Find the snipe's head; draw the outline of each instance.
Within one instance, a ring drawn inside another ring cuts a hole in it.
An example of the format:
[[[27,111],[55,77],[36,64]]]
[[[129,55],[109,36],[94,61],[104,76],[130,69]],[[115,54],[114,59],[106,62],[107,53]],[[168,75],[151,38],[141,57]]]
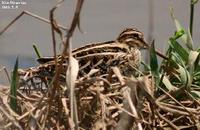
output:
[[[143,33],[138,30],[134,28],[127,28],[121,32],[117,39],[117,41],[121,43],[125,43],[129,45],[130,47],[134,47],[139,49],[143,49],[147,48],[148,45],[145,40],[144,37]]]

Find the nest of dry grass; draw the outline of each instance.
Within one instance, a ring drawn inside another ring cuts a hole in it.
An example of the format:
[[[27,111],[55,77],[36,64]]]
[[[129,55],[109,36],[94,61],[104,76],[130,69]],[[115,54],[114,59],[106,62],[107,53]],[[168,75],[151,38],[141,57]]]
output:
[[[1,105],[0,109],[1,115],[1,129],[76,129],[76,127],[83,130],[88,129],[96,130],[107,129],[111,130],[114,129],[118,130],[133,129],[199,129],[200,111],[200,102],[193,98],[187,99],[182,98],[179,100],[174,97],[178,93],[188,95],[190,94],[182,88],[168,92],[162,89],[156,89],[153,77],[149,75],[132,78],[122,76],[118,68],[115,67],[110,70],[110,73],[93,77],[93,75],[99,71],[91,70],[89,74],[77,79],[75,84],[75,99],[73,103],[73,113],[71,113],[70,96],[67,90],[66,86],[62,85],[53,92],[54,96],[52,98],[52,88],[46,86],[46,84],[43,79],[37,76],[23,82],[17,91],[17,111],[15,112],[10,108],[9,101],[10,99],[9,94],[9,90],[5,88],[0,91],[1,94],[0,99]]]

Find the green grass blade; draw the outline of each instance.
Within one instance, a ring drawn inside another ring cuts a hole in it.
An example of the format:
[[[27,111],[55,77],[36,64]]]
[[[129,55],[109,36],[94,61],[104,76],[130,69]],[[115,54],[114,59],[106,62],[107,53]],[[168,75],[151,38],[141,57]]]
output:
[[[182,84],[186,87],[186,90],[189,90],[191,86],[192,80],[190,73],[187,71],[185,67],[179,66],[178,72],[180,73],[181,80]]]
[[[181,30],[176,31],[174,37],[173,35],[173,39],[177,40],[178,39],[182,37],[183,37],[184,34],[185,36],[184,36],[184,40],[186,44],[187,37],[185,37],[186,36],[185,32],[183,29],[179,29]]]
[[[151,45],[150,52],[150,63],[151,73],[154,75],[156,84],[158,87],[159,83],[159,69],[158,62],[155,49],[154,40]]]
[[[187,63],[189,54],[174,38],[170,38],[170,45],[173,49],[181,58],[185,63]]]
[[[17,92],[18,78],[18,57],[17,57],[14,68],[12,75],[11,83],[10,94],[10,106],[12,109],[12,110],[16,112],[17,110]]]
[[[190,89],[192,82],[192,74],[188,71],[184,62],[178,54],[174,52],[172,52],[172,54],[174,58],[174,62],[179,66],[177,70],[179,73],[181,81],[181,85],[182,83],[186,88],[187,90],[191,90]]]
[[[33,44],[33,47],[36,54],[38,58],[41,58],[41,55],[36,45],[37,44]]]

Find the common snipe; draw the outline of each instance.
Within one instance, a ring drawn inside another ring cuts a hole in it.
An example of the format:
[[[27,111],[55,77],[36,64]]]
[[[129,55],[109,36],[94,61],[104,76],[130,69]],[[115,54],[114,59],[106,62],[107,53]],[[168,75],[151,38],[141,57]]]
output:
[[[99,69],[100,74],[106,74],[111,67],[112,66],[118,66],[121,71],[123,75],[127,76],[131,75],[135,71],[134,68],[138,68],[139,65],[141,61],[141,54],[140,49],[145,48],[148,46],[144,39],[143,33],[136,29],[132,28],[128,28],[124,30],[123,30],[117,38],[116,40],[112,41],[103,42],[90,44],[84,46],[73,50],[72,54],[79,62],[79,77],[81,77],[88,73],[93,69]],[[52,77],[54,73],[55,69],[54,70],[55,66],[54,58],[51,58],[46,57],[38,59],[38,62],[42,64],[35,69],[32,69],[32,74],[36,74],[41,76],[48,76]],[[63,74],[66,73],[68,58],[66,56],[66,61],[63,65],[64,67]],[[59,60],[59,55],[58,58]]]

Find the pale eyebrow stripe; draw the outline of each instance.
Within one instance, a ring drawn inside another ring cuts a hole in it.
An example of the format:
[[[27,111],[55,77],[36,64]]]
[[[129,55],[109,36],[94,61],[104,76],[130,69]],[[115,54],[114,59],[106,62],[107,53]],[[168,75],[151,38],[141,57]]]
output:
[[[134,41],[136,39],[132,38],[129,38],[124,40],[127,42]]]
[[[120,37],[124,37],[122,36],[127,35],[135,34],[144,35],[140,32],[136,31],[128,31],[130,32],[125,32],[120,35]]]

